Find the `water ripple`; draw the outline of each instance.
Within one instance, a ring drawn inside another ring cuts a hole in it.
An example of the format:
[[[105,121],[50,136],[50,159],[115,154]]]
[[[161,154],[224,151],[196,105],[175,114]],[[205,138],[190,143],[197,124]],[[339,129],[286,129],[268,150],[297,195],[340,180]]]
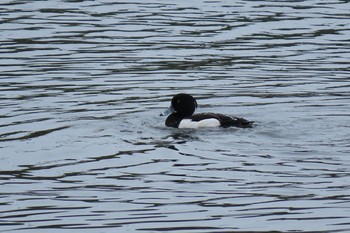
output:
[[[206,1],[198,0],[190,2],[156,1],[79,1],[65,0],[43,1],[27,1],[13,0],[0,3],[1,18],[0,59],[0,108],[0,159],[2,166],[0,173],[0,232],[26,231],[31,232],[64,231],[97,232],[114,230],[136,232],[280,232],[292,231],[315,232],[346,232],[350,230],[349,218],[350,198],[348,193],[350,172],[348,155],[350,151],[349,116],[349,5],[346,1],[221,1]],[[198,99],[199,111],[219,112],[241,116],[256,121],[253,129],[217,129],[189,130],[167,129],[159,113],[168,106],[172,95],[179,92],[190,92]]]

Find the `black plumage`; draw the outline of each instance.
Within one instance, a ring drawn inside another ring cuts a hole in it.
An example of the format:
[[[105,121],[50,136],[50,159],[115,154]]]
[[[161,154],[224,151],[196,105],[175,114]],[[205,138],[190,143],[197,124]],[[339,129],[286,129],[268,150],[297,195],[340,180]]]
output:
[[[176,95],[172,98],[171,105],[168,110],[160,115],[167,115],[171,113],[166,120],[165,124],[169,127],[173,127],[178,128],[182,120],[190,120],[193,122],[199,122],[208,119],[216,119],[220,123],[220,127],[224,127],[224,128],[233,126],[243,128],[249,128],[253,126],[253,121],[249,121],[243,118],[242,118],[215,113],[207,113],[193,114],[198,104],[196,100],[192,96],[188,94],[181,93]]]

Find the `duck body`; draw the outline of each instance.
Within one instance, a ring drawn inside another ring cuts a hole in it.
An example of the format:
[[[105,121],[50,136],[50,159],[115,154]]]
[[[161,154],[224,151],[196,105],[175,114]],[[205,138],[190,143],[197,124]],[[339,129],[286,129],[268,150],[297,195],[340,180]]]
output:
[[[217,113],[207,113],[193,114],[195,110],[198,105],[196,100],[192,96],[188,94],[181,93],[174,96],[171,102],[169,109],[160,115],[166,115],[170,114],[165,121],[165,125],[169,127],[180,128],[192,128],[215,127],[231,127],[248,128],[252,127],[253,122],[245,119],[226,115]]]

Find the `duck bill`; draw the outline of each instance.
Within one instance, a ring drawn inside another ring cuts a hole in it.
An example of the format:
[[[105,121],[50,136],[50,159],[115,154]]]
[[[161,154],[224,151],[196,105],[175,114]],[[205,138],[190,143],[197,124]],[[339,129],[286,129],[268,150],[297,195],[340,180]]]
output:
[[[175,111],[172,105],[168,108],[168,109],[160,114],[160,116],[166,116],[174,112]]]

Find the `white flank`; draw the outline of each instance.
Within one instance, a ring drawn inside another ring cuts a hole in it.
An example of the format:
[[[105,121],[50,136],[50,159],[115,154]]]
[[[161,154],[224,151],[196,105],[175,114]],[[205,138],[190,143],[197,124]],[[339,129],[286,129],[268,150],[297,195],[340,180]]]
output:
[[[211,127],[218,127],[220,126],[220,122],[217,119],[213,118],[208,118],[210,119],[206,119],[199,121],[193,121],[189,119],[183,119],[180,123],[178,127],[179,128],[194,128]]]

